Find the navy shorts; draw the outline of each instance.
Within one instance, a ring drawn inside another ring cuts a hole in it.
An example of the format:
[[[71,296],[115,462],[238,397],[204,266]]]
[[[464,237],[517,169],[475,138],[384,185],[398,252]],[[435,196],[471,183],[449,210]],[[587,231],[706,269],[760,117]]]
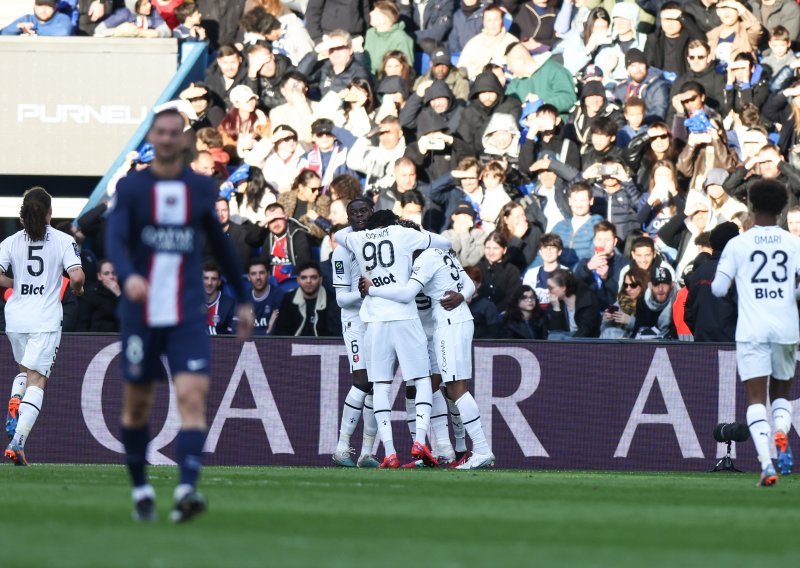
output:
[[[206,329],[206,323],[203,319],[193,322],[187,322],[176,326],[159,328],[140,325],[123,325],[121,330],[122,348],[122,368],[124,379],[134,383],[143,383],[166,379],[167,375],[161,360],[162,355],[166,356],[170,372],[173,376],[178,373],[185,372],[208,374],[210,366],[210,342]]]

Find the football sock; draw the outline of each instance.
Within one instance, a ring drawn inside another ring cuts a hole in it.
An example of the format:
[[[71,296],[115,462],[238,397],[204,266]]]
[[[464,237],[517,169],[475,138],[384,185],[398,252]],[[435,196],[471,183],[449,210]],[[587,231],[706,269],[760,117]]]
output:
[[[416,394],[415,403],[416,425],[415,441],[425,445],[426,439],[430,426],[430,419],[432,407],[432,390],[430,377],[415,380]]]
[[[194,487],[197,483],[202,463],[202,452],[206,437],[206,432],[202,430],[180,430],[176,438],[176,456],[180,472],[179,476],[181,485],[188,485]]]
[[[432,399],[432,408],[430,421],[431,427],[433,452],[438,456],[443,456],[451,459],[455,456],[449,436],[448,425],[448,411],[444,395],[438,388],[433,394]]]
[[[760,465],[762,469],[771,464],[770,451],[771,438],[770,426],[767,420],[767,413],[765,404],[754,404],[748,406],[746,413],[746,418],[749,430],[754,443]]]
[[[39,415],[43,399],[43,391],[40,387],[30,386],[26,390],[19,407],[19,417],[16,432],[14,436],[13,441],[23,447],[27,438]]]
[[[147,425],[137,428],[121,428],[121,436],[126,456],[126,463],[132,482],[133,488],[142,487],[148,484],[145,471],[147,446],[149,441],[149,429]]]
[[[364,400],[363,421],[363,441],[361,455],[371,455],[373,452],[374,443],[377,432],[377,424],[374,413],[373,400],[373,395],[367,395]]]
[[[477,454],[484,455],[491,453],[485,434],[482,428],[478,406],[471,393],[467,392],[455,402],[460,412],[464,427],[472,440],[473,452]]]
[[[771,402],[774,431],[781,431],[787,434],[791,431],[792,408],[791,404],[786,398],[777,398]]]
[[[466,452],[467,450],[465,438],[465,430],[459,410],[455,402],[446,397],[445,396],[452,422],[452,426],[456,443],[454,448],[458,452]]]
[[[146,483],[143,485],[134,487],[132,490],[132,496],[135,503],[141,500],[146,498],[155,499],[156,495],[154,490],[152,486]]]
[[[416,418],[415,399],[406,397],[405,402],[407,418],[407,426],[411,435],[412,440],[416,440]]]
[[[337,446],[337,451],[348,451],[350,444],[350,439],[358,423],[364,404],[366,393],[352,385],[347,395],[344,404],[342,418],[340,428],[340,434]]]
[[[12,384],[11,397],[16,397],[22,398],[25,392],[27,384],[27,377],[26,373],[20,373],[15,376]]]
[[[373,390],[374,416],[377,422],[378,433],[383,444],[386,456],[396,453],[393,442],[391,416],[391,408],[389,398],[391,383],[374,383]]]

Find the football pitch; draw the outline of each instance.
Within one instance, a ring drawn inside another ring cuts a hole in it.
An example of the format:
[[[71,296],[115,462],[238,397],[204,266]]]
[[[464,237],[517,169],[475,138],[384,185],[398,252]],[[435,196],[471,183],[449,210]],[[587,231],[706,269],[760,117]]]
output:
[[[592,472],[395,470],[391,471],[314,468],[205,468],[201,486],[209,501],[209,513],[189,524],[174,526],[167,521],[176,469],[151,467],[151,480],[159,496],[159,522],[143,525],[130,521],[131,504],[126,471],[121,466],[73,466],[36,464],[26,468],[0,465],[2,566],[47,567],[290,567],[414,566],[435,567],[486,566],[594,566],[621,567],[796,566],[800,549],[800,479],[786,476],[773,488],[757,488],[755,474],[656,474]]]

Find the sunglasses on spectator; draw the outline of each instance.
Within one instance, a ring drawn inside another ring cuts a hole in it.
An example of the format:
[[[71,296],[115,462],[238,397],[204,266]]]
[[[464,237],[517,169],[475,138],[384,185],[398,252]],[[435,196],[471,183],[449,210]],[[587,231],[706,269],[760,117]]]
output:
[[[696,100],[700,97],[698,96],[700,95],[696,94],[690,98],[686,99],[685,99],[682,101],[684,105],[685,104]]]
[[[690,60],[702,60],[707,58],[709,56],[705,55],[687,55],[687,59]]]
[[[349,49],[349,46],[343,45],[341,46],[335,46],[328,49],[329,53],[332,53],[336,51],[345,50]]]
[[[197,96],[199,97],[194,97],[186,99],[190,102],[203,101],[207,100],[206,99],[206,96]]]
[[[540,132],[541,135],[546,136],[551,136],[555,134],[555,129],[550,129],[548,130],[544,130]]]
[[[627,281],[624,285],[625,288],[631,289],[635,289],[639,288],[640,284],[636,283],[628,282]]]
[[[307,186],[307,190],[308,189],[312,191],[319,191],[321,188],[320,184],[316,186]]]
[[[533,300],[535,299],[534,295],[530,294],[525,294],[521,296],[520,300]]]
[[[666,139],[669,138],[669,134],[665,133],[663,134],[655,135],[651,136],[650,140]]]

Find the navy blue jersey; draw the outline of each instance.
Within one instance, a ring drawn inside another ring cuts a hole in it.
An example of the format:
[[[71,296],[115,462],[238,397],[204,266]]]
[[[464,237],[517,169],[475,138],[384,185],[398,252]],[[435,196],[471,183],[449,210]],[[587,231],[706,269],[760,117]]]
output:
[[[266,296],[260,300],[252,299],[255,320],[253,332],[253,335],[266,335],[269,324],[272,314],[280,308],[285,292],[276,286],[271,284],[268,292]]]
[[[152,327],[167,327],[200,321],[204,326],[207,314],[202,274],[204,239],[209,243],[225,275],[232,284],[237,300],[242,303],[247,301],[234,251],[224,233],[215,212],[215,201],[218,193],[212,180],[186,168],[177,179],[157,178],[150,169],[130,173],[118,183],[115,200],[110,209],[106,239],[106,251],[116,270],[121,286],[132,273],[145,277],[149,283],[148,297],[144,304],[134,304],[123,294],[120,307],[122,317]]]

